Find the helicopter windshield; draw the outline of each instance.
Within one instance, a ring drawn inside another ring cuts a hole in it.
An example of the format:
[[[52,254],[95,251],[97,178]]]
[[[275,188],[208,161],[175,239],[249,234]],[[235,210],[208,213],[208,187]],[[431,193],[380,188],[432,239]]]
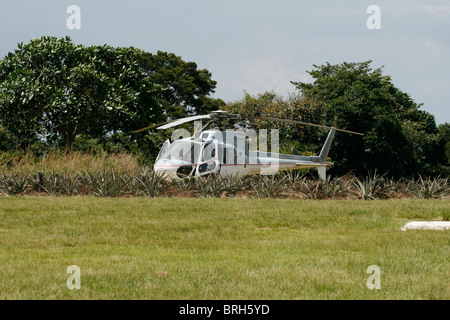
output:
[[[199,143],[191,141],[183,141],[179,140],[172,143],[166,150],[161,150],[163,151],[160,156],[158,160],[180,160],[192,163],[192,164],[196,163],[198,158],[201,147]]]

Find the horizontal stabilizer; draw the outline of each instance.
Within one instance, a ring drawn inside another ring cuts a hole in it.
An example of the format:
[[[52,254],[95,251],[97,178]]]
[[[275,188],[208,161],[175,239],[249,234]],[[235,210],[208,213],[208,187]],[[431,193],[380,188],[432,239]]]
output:
[[[319,162],[315,163],[309,162],[298,162],[297,161],[296,166],[300,167],[309,168],[323,167],[328,166],[334,164],[330,162]]]

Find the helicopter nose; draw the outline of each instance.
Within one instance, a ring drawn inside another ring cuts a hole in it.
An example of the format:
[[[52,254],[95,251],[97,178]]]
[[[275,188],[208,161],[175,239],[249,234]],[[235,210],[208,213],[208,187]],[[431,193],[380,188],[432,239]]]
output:
[[[185,162],[181,161],[173,161],[168,162],[164,160],[160,160],[155,163],[154,167],[154,171],[161,174],[164,174],[165,177],[172,179],[178,179],[186,177],[192,174],[193,170],[196,167],[190,163]]]

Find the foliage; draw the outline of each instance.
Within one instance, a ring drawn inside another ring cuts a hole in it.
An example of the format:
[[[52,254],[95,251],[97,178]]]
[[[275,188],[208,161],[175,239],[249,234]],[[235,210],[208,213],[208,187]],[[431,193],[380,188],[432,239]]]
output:
[[[194,192],[198,194],[202,197],[218,197],[224,191],[224,187],[222,184],[219,176],[215,174],[209,174],[209,175],[197,178],[194,182],[193,188]]]
[[[438,126],[438,144],[437,157],[439,157],[441,161],[441,168],[442,176],[450,176],[450,123],[445,123]]]
[[[163,114],[164,118],[162,121],[181,118],[191,115],[208,113],[214,110],[220,109],[226,104],[222,100],[209,97],[214,92],[217,82],[211,79],[212,75],[207,69],[198,69],[197,63],[184,61],[181,57],[171,53],[157,51],[156,54],[146,52],[142,52],[139,57],[139,64],[144,71],[149,81],[163,88],[159,102],[164,110]],[[143,162],[150,165],[156,157],[160,148],[164,142],[171,137],[172,130],[157,131],[155,130],[147,130],[133,136],[143,141],[139,150],[128,143],[117,145],[123,145],[125,149],[130,151],[136,154],[140,154]],[[193,132],[193,123],[188,123],[182,126]],[[147,127],[149,123],[141,127]],[[105,147],[105,142],[101,144]]]
[[[194,192],[198,194],[202,197],[217,197],[225,193],[230,194],[234,194],[239,191],[243,190],[242,180],[236,176],[222,176],[215,174],[209,174],[209,175],[198,178],[192,181],[191,188]],[[180,190],[182,185],[179,186]]]
[[[144,170],[144,172],[136,177],[136,179],[139,183],[142,190],[145,195],[149,197],[154,197],[162,193],[168,186],[168,181],[165,179],[163,174],[156,172],[152,170]]]
[[[416,182],[414,179],[410,181],[407,186],[407,190],[415,197],[419,199],[423,199],[442,198],[450,194],[450,188],[448,182],[448,178],[443,178],[439,177],[431,178],[432,177],[424,178],[420,175]]]
[[[441,160],[436,156],[438,143],[436,123],[433,116],[420,109],[421,105],[416,103],[408,94],[401,91],[393,85],[389,76],[383,75],[381,67],[372,71],[371,61],[357,63],[344,63],[337,65],[326,64],[320,66],[314,65],[315,69],[308,72],[314,79],[313,83],[293,82],[299,90],[306,98],[317,99],[326,103],[321,118],[323,124],[334,124],[338,127],[364,133],[364,137],[355,136],[347,134],[336,134],[332,156],[335,166],[332,170],[333,173],[342,174],[351,170],[361,173],[377,169],[383,172],[388,171],[398,177],[417,173],[426,174],[436,174],[437,163]]]
[[[0,195],[21,195],[45,194],[53,196],[90,195],[105,197],[143,196],[154,197],[196,197],[219,197],[300,198],[319,200],[326,199],[333,199],[424,198],[444,198],[450,196],[450,188],[447,177],[425,178],[426,177],[397,179],[385,173],[380,174],[376,171],[363,177],[349,173],[343,176],[328,176],[324,182],[315,175],[301,170],[282,172],[273,175],[231,176],[224,176],[213,174],[202,177],[190,177],[173,181],[169,180],[146,165],[140,165],[134,155],[125,153],[117,154],[108,154],[102,151],[95,154],[85,154],[78,152],[67,154],[55,151],[42,157],[29,153],[22,154],[0,153]]]
[[[94,195],[104,197],[113,197],[118,195],[121,190],[122,185],[120,180],[115,173],[114,170],[109,171],[105,169],[103,172],[91,172],[88,170],[85,171],[85,175],[87,182],[87,184],[92,191]]]
[[[28,175],[15,174],[11,175],[7,175],[3,174],[0,178],[0,185],[2,188],[1,192],[5,195],[15,195],[23,193],[26,189],[28,184]]]
[[[58,195],[61,189],[62,189],[61,184],[62,179],[60,178],[59,174],[53,171],[52,171],[50,175],[46,176],[41,172],[38,173],[38,188],[40,188],[44,190],[49,196],[54,196]]]
[[[327,175],[327,179],[324,181],[320,179],[309,179],[305,177],[302,181],[299,188],[300,193],[304,195],[308,199],[334,199],[338,197],[346,198],[351,190],[351,184],[354,178],[350,178],[347,176],[330,178],[332,177]]]
[[[0,125],[0,151],[4,151],[20,149],[25,149],[31,144],[37,142],[37,135],[30,132],[29,137],[23,136],[19,137],[15,135],[4,127]]]
[[[131,154],[125,153],[109,154],[103,151],[93,154],[89,154],[78,152],[73,152],[67,155],[59,150],[54,150],[42,156],[38,156],[32,152],[24,153],[0,153],[0,174],[15,175],[25,175],[41,173],[45,174],[54,173],[58,173],[60,176],[66,173],[79,173],[85,171],[87,167],[90,172],[100,173],[104,171],[105,169],[109,171],[113,170],[118,174],[123,174],[130,175],[139,171],[143,168],[138,164],[136,157]]]
[[[214,92],[217,82],[211,79],[212,74],[207,69],[198,69],[196,62],[187,62],[173,53],[159,51],[155,54],[144,52],[140,55],[140,62],[148,77],[151,82],[159,85],[164,88],[162,96],[161,102],[167,115],[172,119],[180,118],[189,115],[208,113],[213,110],[217,110],[221,106],[225,104],[222,100],[208,97],[208,95]]]
[[[160,88],[152,83],[138,63],[142,51],[132,48],[113,48],[107,45],[86,47],[72,43],[69,38],[46,37],[32,39],[26,44],[20,43],[15,51],[7,55],[0,63],[0,124],[17,137],[29,137],[38,134],[53,142],[63,136],[68,151],[75,139],[81,132],[96,136],[105,136],[109,132],[127,132],[146,125],[163,120],[161,107],[157,100],[160,94]]]
[[[287,175],[280,177],[275,174],[270,175],[263,175],[255,176],[251,183],[252,188],[256,191],[257,196],[260,198],[275,198],[280,195],[280,194],[285,188],[284,183],[287,178]]]
[[[130,152],[138,156],[142,163],[151,164],[163,142],[170,136],[170,132],[143,132],[139,134],[129,134],[134,130],[171,119],[219,109],[226,103],[208,96],[215,91],[216,83],[207,69],[198,69],[197,63],[184,61],[173,53],[158,51],[155,55],[133,48],[113,48],[107,45],[87,47],[73,43],[69,38],[46,37],[32,39],[26,44],[21,43],[15,51],[7,55],[0,63],[0,150],[48,150],[49,146],[76,150],[84,151]]]
[[[355,189],[353,192],[357,197],[363,200],[372,200],[380,198],[386,198],[385,179],[386,173],[381,175],[377,174],[376,169],[373,174],[374,175],[370,174],[363,178],[355,178],[353,182]]]
[[[62,176],[63,183],[62,184],[61,190],[62,194],[69,196],[76,195],[80,193],[84,178],[82,174],[78,173],[71,174],[71,173],[64,172]]]
[[[179,192],[183,192],[188,190],[192,188],[192,187],[195,183],[195,178],[191,177],[186,177],[175,181],[175,183],[177,187]]]
[[[125,153],[134,155],[139,164],[146,165],[152,165],[161,146],[165,140],[161,139],[163,135],[156,134],[135,136],[125,133],[116,133],[104,137],[96,138],[84,135],[78,136],[74,141],[72,149],[73,151],[80,152],[84,154],[88,153],[95,154],[107,153],[112,154],[121,154]]]
[[[224,109],[232,113],[236,113],[246,116],[296,120],[313,123],[319,123],[321,120],[321,115],[324,105],[318,101],[314,99],[305,98],[299,94],[291,94],[285,98],[273,92],[265,92],[255,96],[245,93],[243,98],[228,104]],[[270,150],[270,129],[279,129],[280,151],[290,153],[292,146],[296,148],[303,154],[315,152],[319,152],[323,142],[322,138],[317,129],[309,126],[302,126],[285,122],[249,119],[236,124],[244,129],[251,128],[256,130],[267,129],[268,139],[268,150]]]

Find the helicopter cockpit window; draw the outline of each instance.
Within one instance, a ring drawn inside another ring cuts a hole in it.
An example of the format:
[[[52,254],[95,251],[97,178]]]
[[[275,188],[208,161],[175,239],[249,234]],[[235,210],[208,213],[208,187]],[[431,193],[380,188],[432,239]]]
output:
[[[165,155],[167,152],[169,148],[170,144],[171,143],[167,140],[163,145],[157,156],[156,161],[160,159],[165,157]]]
[[[200,148],[200,144],[195,142],[189,141],[175,141],[170,145],[165,153],[160,156],[160,159],[175,160],[180,160],[185,161],[191,163],[196,163],[199,154]]]

